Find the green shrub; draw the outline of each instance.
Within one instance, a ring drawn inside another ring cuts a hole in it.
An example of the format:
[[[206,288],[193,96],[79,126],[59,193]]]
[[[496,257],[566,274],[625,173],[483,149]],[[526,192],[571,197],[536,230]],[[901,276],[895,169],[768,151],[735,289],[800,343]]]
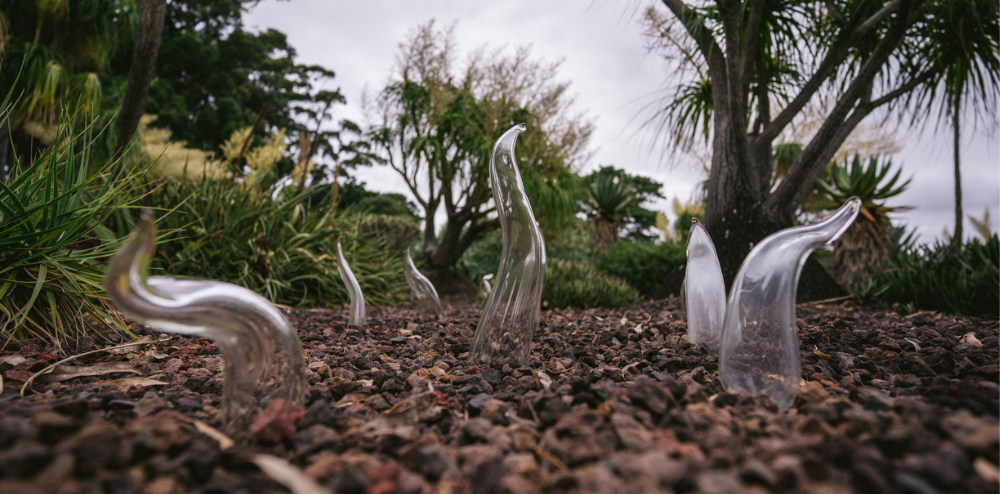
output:
[[[686,259],[685,245],[669,241],[657,244],[643,241],[621,241],[614,244],[599,260],[597,264],[599,270],[603,273],[621,278],[637,290],[643,298],[651,298],[670,272]]]
[[[90,158],[95,137],[89,127],[77,136],[70,125],[62,125],[52,145],[46,146],[30,165],[19,162],[17,153],[11,153],[13,160],[8,181],[0,184],[0,334],[5,342],[12,337],[40,337],[57,347],[89,332],[87,324],[93,318],[124,331],[124,325],[113,316],[114,312],[104,297],[102,264],[114,253],[124,237],[115,235],[102,226],[102,222],[121,208],[127,207],[141,196],[146,168],[128,168],[120,161],[92,164]],[[0,119],[0,125],[7,125],[5,119]]]
[[[922,309],[969,315],[996,314],[1000,311],[1000,242],[994,234],[985,244],[977,239],[962,245],[938,242],[932,246],[925,245],[917,247],[906,245],[890,257],[890,267],[858,290],[857,294],[864,300],[900,304],[912,310]]]
[[[403,278],[402,252],[394,247],[395,235],[406,228],[398,222],[390,224],[383,218],[369,218],[362,214],[336,214],[324,202],[307,209],[306,200],[313,192],[308,189],[288,197],[225,180],[217,181],[205,179],[198,183],[184,182],[169,182],[148,197],[147,202],[152,207],[175,210],[159,218],[158,228],[169,235],[158,247],[152,267],[166,274],[216,279],[240,285],[257,292],[276,303],[300,306],[327,306],[349,302],[348,294],[336,268],[336,239],[341,238],[345,254],[368,302],[377,305],[387,305],[402,300],[408,290]],[[387,225],[395,233],[386,235]]]
[[[543,292],[543,309],[571,307],[580,308],[603,307],[613,308],[632,304],[639,300],[639,293],[622,279],[602,273],[589,264],[559,259],[549,259],[546,264]]]

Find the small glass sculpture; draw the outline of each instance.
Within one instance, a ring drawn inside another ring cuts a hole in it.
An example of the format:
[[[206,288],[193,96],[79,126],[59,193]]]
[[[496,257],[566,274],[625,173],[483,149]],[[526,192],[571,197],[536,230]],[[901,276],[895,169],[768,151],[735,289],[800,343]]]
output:
[[[693,218],[687,245],[687,260],[684,283],[684,304],[686,308],[688,341],[692,344],[701,345],[712,351],[717,351],[726,309],[725,283],[715,247],[706,229],[697,219]]]
[[[493,147],[490,163],[490,176],[496,208],[502,231],[502,249],[500,266],[473,339],[470,360],[476,363],[510,361],[520,365],[527,365],[533,335],[538,326],[546,256],[544,242],[527,197],[515,159],[514,147],[517,136],[527,128],[524,124],[519,124],[505,132]]]
[[[436,290],[430,281],[423,275],[418,270],[412,260],[409,249],[406,249],[406,264],[404,272],[404,277],[418,303],[418,310],[422,310],[429,309],[436,314],[441,314],[442,307]]]
[[[491,287],[490,280],[492,280],[494,275],[493,273],[489,273],[484,275],[481,279],[480,286],[480,294],[484,299],[489,297],[492,289]]]
[[[752,394],[767,393],[783,410],[793,403],[800,383],[800,347],[796,328],[795,299],[800,272],[808,256],[814,249],[831,243],[841,236],[859,214],[861,200],[853,197],[832,215],[816,223],[784,229],[769,236],[754,247],[742,264],[731,290],[723,330],[719,364],[721,380],[728,391],[735,393],[746,391]]]
[[[240,436],[272,399],[281,398],[296,406],[302,406],[307,385],[305,374],[305,360],[297,334],[280,310],[263,297],[241,286],[210,280],[183,279],[165,276],[148,276],[148,262],[155,249],[156,232],[150,213],[145,212],[136,232],[122,246],[112,259],[104,283],[109,297],[118,309],[136,321],[160,331],[205,337],[213,340],[221,351],[224,361],[224,380],[220,421],[229,432]]]
[[[366,312],[364,298],[359,284],[343,254],[340,239],[337,239],[337,257],[338,261],[337,265],[339,273],[347,289],[350,300],[350,305],[348,323],[352,325],[364,326],[366,322]]]

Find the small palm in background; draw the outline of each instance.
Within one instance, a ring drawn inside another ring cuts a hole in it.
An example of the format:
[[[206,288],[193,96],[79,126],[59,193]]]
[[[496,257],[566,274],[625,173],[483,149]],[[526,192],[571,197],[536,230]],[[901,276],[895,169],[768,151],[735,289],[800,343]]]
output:
[[[595,175],[589,182],[586,192],[585,204],[588,214],[593,219],[594,237],[594,246],[599,251],[607,251],[619,238],[619,228],[629,215],[632,208],[639,205],[634,191],[626,181],[619,177],[611,175]]]
[[[899,182],[901,170],[897,168],[894,175],[891,161],[872,157],[865,162],[856,154],[852,159],[847,159],[842,163],[833,163],[817,182],[817,192],[808,203],[810,209],[826,211],[839,208],[849,197],[856,196],[863,200],[859,217],[836,243],[829,267],[831,273],[838,282],[848,289],[864,284],[883,269],[893,245],[888,213],[910,209],[909,207],[887,207],[884,201],[903,192],[911,181]]]

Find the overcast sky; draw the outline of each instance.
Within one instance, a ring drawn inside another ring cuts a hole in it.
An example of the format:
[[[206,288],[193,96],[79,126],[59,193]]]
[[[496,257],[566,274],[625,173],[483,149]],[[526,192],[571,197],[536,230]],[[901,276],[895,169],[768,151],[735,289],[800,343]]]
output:
[[[387,1],[265,0],[243,17],[247,28],[258,30],[273,28],[286,33],[300,63],[319,64],[337,72],[331,89],[340,87],[349,103],[338,108],[336,117],[363,121],[359,105],[364,91],[375,92],[391,77],[399,44],[414,27],[431,19],[444,23],[457,21],[456,38],[462,55],[484,44],[492,47],[530,45],[533,56],[550,60],[563,60],[559,79],[571,82],[570,92],[576,95],[576,107],[593,117],[596,127],[591,143],[596,152],[584,172],[608,163],[662,182],[665,199],[652,207],[671,215],[669,200],[676,196],[685,201],[704,176],[696,162],[685,156],[665,156],[649,147],[651,131],[641,127],[642,118],[635,117],[662,93],[670,68],[660,57],[646,52],[640,32],[637,10],[647,3],[636,1],[549,0],[489,2],[458,0]],[[922,242],[941,236],[944,229],[953,230],[954,212],[951,134],[948,128],[936,129],[932,124],[923,131],[904,129],[895,133],[902,150],[892,159],[914,178],[908,191],[888,203],[895,206],[910,205],[916,209],[893,216],[920,232]],[[996,130],[980,127],[963,135],[962,171],[965,212],[980,217],[989,206],[994,230],[1000,230],[1000,161]],[[358,175],[370,189],[387,192],[405,192],[405,184],[386,167],[360,170]],[[972,237],[971,224],[966,220],[966,235]],[[963,128],[973,129],[971,120]]]

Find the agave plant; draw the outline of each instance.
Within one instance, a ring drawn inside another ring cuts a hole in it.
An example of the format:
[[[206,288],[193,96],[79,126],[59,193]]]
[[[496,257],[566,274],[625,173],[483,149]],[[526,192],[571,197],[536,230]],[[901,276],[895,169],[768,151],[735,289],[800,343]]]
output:
[[[903,192],[909,184],[911,179],[900,182],[901,169],[893,169],[891,161],[873,157],[864,162],[857,154],[841,163],[833,163],[818,181],[815,199],[807,203],[810,209],[825,211],[838,208],[854,195],[862,200],[859,217],[834,245],[834,252],[828,267],[835,279],[848,289],[864,284],[884,268],[893,244],[888,213],[910,209],[909,207],[890,207],[885,204],[886,200]]]

